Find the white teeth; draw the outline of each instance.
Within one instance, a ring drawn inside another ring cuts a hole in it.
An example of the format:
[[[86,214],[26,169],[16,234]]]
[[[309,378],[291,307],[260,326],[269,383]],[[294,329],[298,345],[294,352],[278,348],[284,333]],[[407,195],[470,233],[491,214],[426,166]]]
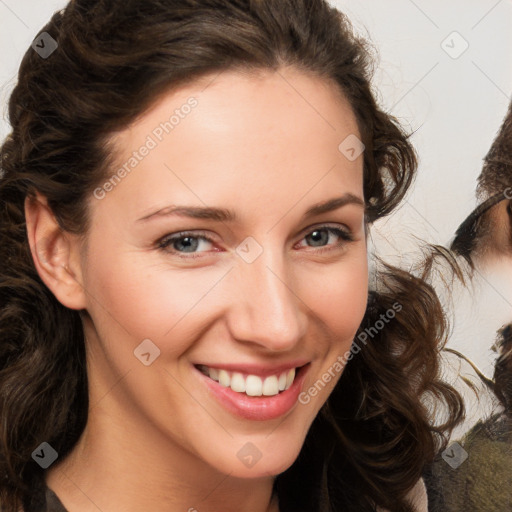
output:
[[[269,376],[271,377],[267,377],[263,383],[263,387],[262,394],[266,396],[271,396],[276,395],[279,393],[278,382],[278,378],[275,376]]]
[[[246,394],[250,396],[261,396],[262,394],[263,382],[261,378],[257,376],[253,375],[248,375],[246,379]]]
[[[224,387],[228,387],[230,386],[230,382],[231,380],[229,375],[227,371],[223,370],[219,370],[219,384],[223,386]]]
[[[288,389],[291,385],[292,384],[295,377],[295,370],[294,368],[289,370],[287,375],[286,382],[286,389]]]
[[[294,368],[276,375],[269,376],[263,379],[255,375],[248,375],[244,378],[243,374],[236,372],[232,373],[222,369],[209,368],[205,366],[201,366],[201,371],[224,387],[230,387],[234,392],[245,393],[249,396],[273,396],[282,391],[289,389],[294,380],[296,372]]]
[[[246,384],[243,375],[240,373],[235,372],[232,376],[230,386],[232,390],[239,392],[246,392]]]
[[[287,372],[284,372],[280,374],[278,383],[279,391],[281,391],[285,390],[286,386],[287,376]]]

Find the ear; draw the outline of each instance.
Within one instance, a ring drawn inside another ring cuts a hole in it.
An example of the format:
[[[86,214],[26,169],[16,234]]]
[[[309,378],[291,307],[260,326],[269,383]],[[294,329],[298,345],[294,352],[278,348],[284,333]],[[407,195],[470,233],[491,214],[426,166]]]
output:
[[[80,244],[77,236],[62,230],[48,205],[46,198],[37,191],[35,197],[27,196],[25,200],[25,214],[28,239],[33,260],[37,271],[41,279],[61,304],[71,309],[80,310],[86,308],[86,297],[82,282],[82,277],[80,255]]]

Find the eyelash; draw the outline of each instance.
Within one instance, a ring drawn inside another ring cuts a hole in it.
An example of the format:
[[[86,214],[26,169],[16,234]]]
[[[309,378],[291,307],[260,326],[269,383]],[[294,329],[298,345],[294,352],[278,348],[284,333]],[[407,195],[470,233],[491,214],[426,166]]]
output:
[[[157,248],[167,253],[174,254],[184,259],[192,259],[202,257],[203,252],[195,253],[186,253],[170,249],[168,248],[175,242],[187,238],[191,238],[200,240],[204,240],[212,244],[215,244],[214,240],[203,234],[195,232],[189,232],[185,231],[170,235],[164,237],[157,242]],[[334,250],[343,246],[345,241],[349,243],[354,241],[354,237],[350,231],[335,227],[323,225],[325,226],[316,227],[304,235],[303,239],[317,231],[327,231],[327,233],[338,236],[342,241],[342,242],[329,246],[320,246],[316,252],[322,253],[326,251]]]

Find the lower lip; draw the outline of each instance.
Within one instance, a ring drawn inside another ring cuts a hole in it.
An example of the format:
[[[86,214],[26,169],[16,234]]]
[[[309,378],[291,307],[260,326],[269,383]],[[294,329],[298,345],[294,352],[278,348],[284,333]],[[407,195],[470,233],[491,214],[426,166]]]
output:
[[[207,385],[209,390],[216,398],[227,410],[236,415],[245,419],[256,421],[266,421],[278,418],[290,411],[297,402],[306,375],[311,364],[309,363],[299,369],[292,384],[289,389],[281,392],[277,395],[269,396],[251,397],[243,393],[235,392],[231,388],[222,386],[216,381],[210,378],[194,367],[196,371]]]

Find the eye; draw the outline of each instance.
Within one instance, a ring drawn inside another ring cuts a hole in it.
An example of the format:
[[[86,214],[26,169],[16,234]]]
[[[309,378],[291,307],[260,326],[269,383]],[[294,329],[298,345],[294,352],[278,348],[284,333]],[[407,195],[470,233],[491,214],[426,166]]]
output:
[[[183,232],[164,237],[158,243],[158,248],[159,248],[167,252],[181,254],[188,254],[208,251],[210,246],[214,243],[208,236],[191,233]]]
[[[322,226],[316,228],[308,233],[303,240],[311,243],[310,247],[318,247],[323,248],[330,245],[337,247],[344,245],[344,242],[350,242],[354,240],[352,234],[347,230],[338,227],[326,226]],[[331,243],[333,239],[338,241],[333,244]]]
[[[196,254],[211,251],[214,241],[206,235],[195,232],[182,232],[166,236],[157,242],[157,247],[167,253],[175,254],[181,257],[188,258],[200,257],[199,255],[193,256]],[[325,248],[330,249],[330,245],[335,246],[332,248],[343,246],[345,242],[353,241],[353,236],[349,231],[337,227],[327,226],[321,226],[311,231],[302,239],[309,243],[309,247],[319,247],[321,252]]]

